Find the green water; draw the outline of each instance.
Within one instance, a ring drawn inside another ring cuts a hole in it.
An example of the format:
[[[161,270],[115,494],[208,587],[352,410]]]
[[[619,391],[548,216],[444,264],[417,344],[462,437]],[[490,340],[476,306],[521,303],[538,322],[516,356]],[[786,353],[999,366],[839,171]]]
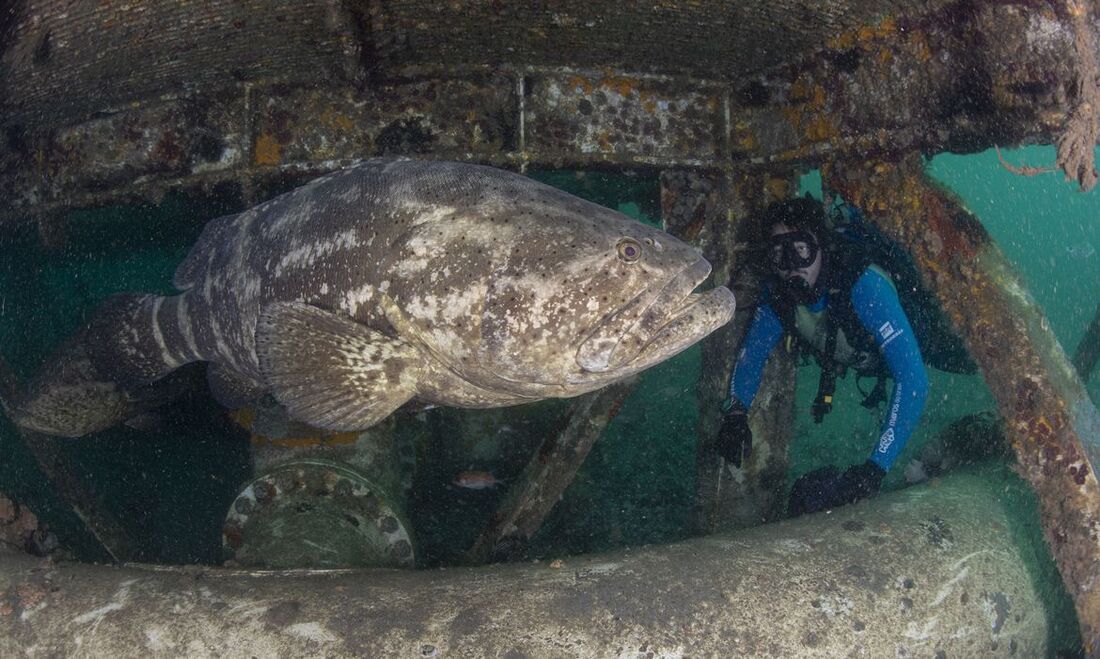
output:
[[[0,261],[0,349],[24,377],[110,293],[129,290],[168,292],[172,272],[208,219],[240,208],[231,195],[215,199],[168,198],[160,205],[73,213],[70,234],[46,248],[32,226],[5,238],[4,259]],[[697,346],[646,373],[530,546],[528,557],[544,557],[680,539],[688,535],[693,496],[697,413],[694,392],[701,356]],[[64,443],[64,451],[87,473],[86,482],[139,541],[143,560],[173,562],[218,562],[219,531],[224,512],[249,471],[248,444],[199,395],[154,433],[123,428]],[[1100,300],[1100,192],[1081,193],[1054,174],[1024,179],[1003,169],[992,152],[966,156],[941,155],[930,162],[930,173],[953,188],[979,217],[1013,263],[1069,354],[1076,348]],[[504,491],[457,491],[447,485],[455,471],[471,467],[494,468],[501,479],[515,476],[523,461],[495,462],[473,455],[454,455],[452,461],[422,469],[417,487],[425,493],[415,524],[425,565],[455,560],[476,535]],[[835,411],[820,425],[812,424],[808,409],[817,387],[817,369],[799,369],[798,408],[790,458],[789,479],[826,464],[845,466],[867,458],[880,424],[879,413],[862,409],[853,380],[839,382]],[[31,505],[81,558],[104,558],[72,514],[51,493],[9,423],[0,421],[0,489]],[[653,178],[534,171],[535,177],[653,224],[659,213],[657,182]],[[919,428],[896,464],[903,465],[942,427],[963,415],[993,409],[993,401],[980,378],[931,372],[931,395]],[[1036,572],[1048,580],[1060,615],[1068,615],[1051,562],[1036,539]],[[1010,495],[1020,500],[1021,525],[1034,539],[1039,535],[1033,497],[1020,485]],[[1054,161],[1053,148],[1035,147],[1005,153],[1013,163],[1040,166]],[[1086,385],[1093,401],[1100,399],[1100,377],[1094,375]],[[885,482],[888,489],[901,486],[901,469],[896,467]],[[562,404],[537,413],[560,416]],[[816,178],[810,173],[803,186],[813,190]]]

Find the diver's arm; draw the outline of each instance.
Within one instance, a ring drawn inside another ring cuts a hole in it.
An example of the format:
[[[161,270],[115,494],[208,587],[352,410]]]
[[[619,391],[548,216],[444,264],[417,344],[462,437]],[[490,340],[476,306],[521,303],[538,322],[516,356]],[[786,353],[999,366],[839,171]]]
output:
[[[763,368],[769,355],[782,334],[782,326],[776,314],[768,304],[766,293],[755,314],[730,377],[729,396],[723,406],[722,420],[715,439],[714,449],[728,463],[737,468],[742,468],[750,458],[752,446],[752,432],[748,422],[748,412],[761,380]]]
[[[884,471],[888,471],[912,434],[922,412],[928,392],[928,378],[915,335],[899,301],[894,287],[878,271],[867,269],[852,288],[851,297],[854,310],[864,328],[871,333],[893,376],[894,387],[876,446],[870,460]]]
[[[740,403],[746,410],[750,407],[760,385],[763,369],[770,354],[783,333],[782,325],[776,313],[764,300],[757,308],[753,320],[747,333],[730,378],[729,399],[735,403]]]

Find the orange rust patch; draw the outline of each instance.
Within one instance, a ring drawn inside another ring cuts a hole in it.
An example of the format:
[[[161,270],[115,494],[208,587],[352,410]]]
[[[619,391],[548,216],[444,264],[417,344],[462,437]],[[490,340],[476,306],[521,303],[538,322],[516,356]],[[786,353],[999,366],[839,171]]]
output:
[[[568,84],[575,89],[586,95],[590,94],[592,90],[592,83],[588,80],[580,76],[572,76],[569,80]]]
[[[734,142],[740,149],[748,151],[754,150],[759,146],[759,142],[755,134],[752,133],[748,125],[742,122],[738,122],[734,129]]]
[[[922,196],[922,205],[926,210],[925,218],[931,230],[941,238],[944,250],[949,254],[962,254],[969,258],[973,258],[977,250],[965,233],[959,230],[939,196],[931,191],[926,191]]]
[[[273,446],[285,448],[320,446],[333,446],[354,444],[358,439],[359,434],[355,432],[333,432],[314,429],[304,424],[294,422],[289,425],[290,436],[273,438],[252,432],[256,412],[251,408],[242,408],[229,413],[229,418],[242,428],[250,432],[250,443],[256,447]]]
[[[614,91],[625,98],[630,97],[635,91],[637,87],[637,81],[626,77],[615,76],[606,78],[600,82],[603,86]]]
[[[838,50],[845,50],[858,46],[865,49],[874,41],[890,38],[897,30],[896,18],[888,16],[875,25],[866,25],[843,32],[827,41],[827,47]]]
[[[256,140],[254,147],[254,164],[261,165],[278,165],[281,159],[281,145],[275,137],[269,134],[261,134]]]
[[[318,446],[322,447],[354,444],[358,438],[358,434],[353,432],[331,433],[326,433],[315,436],[308,436],[277,438],[271,438],[261,435],[253,434],[250,439],[251,444],[256,447],[271,446],[286,448],[297,448]]]
[[[826,141],[838,135],[839,131],[834,121],[829,117],[823,114],[819,114],[814,116],[807,122],[804,133],[808,140],[816,142]]]
[[[924,33],[919,31],[910,34],[909,45],[914,54],[916,61],[920,63],[927,63],[932,59],[933,55],[932,50]]]
[[[255,417],[254,410],[250,408],[242,408],[240,409],[229,412],[228,416],[232,421],[245,430],[251,430]]]
[[[333,112],[328,112],[325,118],[328,124],[337,129],[349,132],[353,130],[355,126],[355,122],[345,114]]]
[[[46,589],[40,584],[28,582],[25,582],[18,585],[17,590],[18,604],[25,609],[32,608],[45,600],[47,593]]]
[[[612,152],[612,147],[609,134],[606,132],[602,132],[597,136],[597,140],[600,150],[606,152]]]
[[[791,84],[789,91],[789,97],[792,102],[799,102],[808,100],[812,94],[814,86],[809,78],[805,76],[801,76]]]
[[[769,177],[765,183],[765,189],[771,200],[786,199],[790,194],[790,183],[786,178],[773,177]]]
[[[826,103],[826,92],[824,87],[819,84],[815,84],[812,89],[811,96],[807,104],[810,108],[817,109],[821,109],[825,107]]]

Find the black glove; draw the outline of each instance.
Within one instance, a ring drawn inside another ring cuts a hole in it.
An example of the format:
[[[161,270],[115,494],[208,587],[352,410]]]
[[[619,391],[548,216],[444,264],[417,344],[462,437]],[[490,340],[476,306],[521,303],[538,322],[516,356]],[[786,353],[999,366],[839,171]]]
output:
[[[798,479],[793,486],[789,500],[788,513],[791,517],[830,509],[868,497],[878,492],[886,472],[869,460],[863,463],[851,466],[842,475],[835,466],[828,466],[809,472]]]
[[[849,467],[840,478],[837,491],[838,499],[836,505],[844,505],[877,494],[886,472],[874,462],[868,460],[863,463]]]
[[[752,433],[747,420],[747,410],[739,401],[731,400],[724,407],[722,422],[717,437],[715,448],[719,455],[738,468],[750,457],[752,446]]]

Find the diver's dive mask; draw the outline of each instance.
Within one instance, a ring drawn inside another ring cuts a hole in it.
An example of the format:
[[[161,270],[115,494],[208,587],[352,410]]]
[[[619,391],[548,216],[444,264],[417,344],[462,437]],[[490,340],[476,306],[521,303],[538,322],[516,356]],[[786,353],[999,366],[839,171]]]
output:
[[[768,256],[771,267],[777,271],[792,271],[806,268],[812,265],[817,257],[820,248],[815,237],[810,232],[798,230],[775,235],[770,238]]]
[[[818,252],[821,248],[817,244],[814,234],[807,231],[791,231],[773,235],[768,243],[768,259],[773,269],[779,271],[786,271],[801,270],[814,264]]]

